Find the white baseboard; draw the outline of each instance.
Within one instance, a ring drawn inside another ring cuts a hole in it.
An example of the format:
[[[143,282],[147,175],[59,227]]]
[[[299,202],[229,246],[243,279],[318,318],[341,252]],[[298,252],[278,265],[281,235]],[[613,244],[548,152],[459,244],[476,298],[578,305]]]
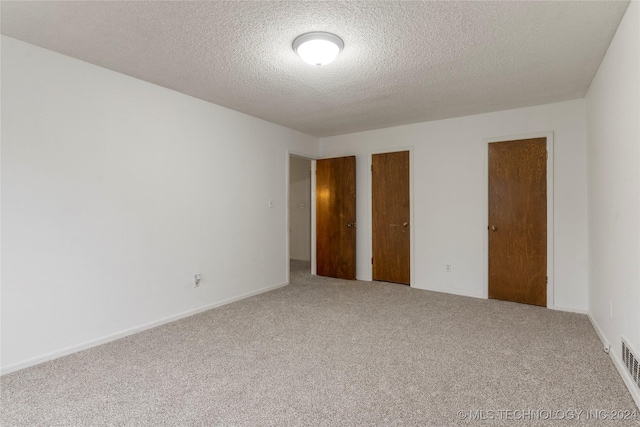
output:
[[[6,366],[0,369],[0,375],[4,375],[75,353],[113,341],[149,329],[169,323],[224,305],[283,287],[289,284],[285,282],[267,287],[214,303],[184,312],[128,329],[96,339],[75,345],[21,362]]]
[[[621,357],[618,353],[616,348],[612,347],[605,337],[603,332],[591,314],[587,313],[588,317],[596,332],[603,344],[605,346],[609,345],[609,355],[625,384],[637,406],[640,410],[640,392],[634,383],[629,373],[624,365]]]
[[[613,361],[613,362],[622,378],[630,393],[638,409],[640,410],[640,391],[638,391],[638,388],[634,383],[621,358],[615,350],[614,348],[610,348],[609,355]]]
[[[609,345],[609,343],[605,336],[603,332],[591,314],[592,313],[587,313],[588,319],[589,319],[597,334],[603,344],[603,347]]]
[[[425,287],[417,285],[411,285],[412,288],[417,289],[430,291],[455,295],[469,297],[482,299],[486,299],[484,296],[456,289],[446,288],[448,289],[433,287]]]
[[[548,306],[547,308],[554,310],[574,313],[587,315],[588,311],[584,309],[571,308],[558,306],[554,305],[555,306]]]

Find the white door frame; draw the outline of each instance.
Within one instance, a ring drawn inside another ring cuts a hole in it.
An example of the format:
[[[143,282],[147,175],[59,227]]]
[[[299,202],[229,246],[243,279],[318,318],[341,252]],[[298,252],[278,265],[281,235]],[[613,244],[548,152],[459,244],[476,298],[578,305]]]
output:
[[[547,276],[548,280],[547,287],[547,308],[551,309],[555,309],[554,302],[554,203],[554,172],[554,133],[551,131],[547,132],[543,132],[486,138],[483,142],[484,174],[484,192],[485,196],[483,201],[484,209],[483,240],[484,278],[483,297],[488,300],[488,288],[489,284],[488,275],[488,265],[489,261],[488,244],[488,233],[486,228],[489,224],[489,204],[488,199],[489,195],[488,180],[488,148],[490,143],[538,138],[546,138],[546,147],[548,156],[547,161]]]
[[[312,274],[315,274],[315,263],[316,259],[315,246],[315,185],[315,161],[317,158],[308,154],[286,149],[285,152],[286,157],[285,162],[286,174],[285,172],[286,209],[286,221],[285,238],[286,244],[285,257],[286,284],[290,284],[290,157],[294,156],[310,160],[311,164],[311,202],[310,206],[311,212],[311,266]]]
[[[373,191],[372,173],[372,158],[374,154],[379,154],[409,151],[409,176],[410,218],[409,225],[410,233],[410,285],[412,288],[415,284],[415,255],[414,244],[415,240],[414,201],[414,191],[413,178],[414,174],[413,159],[413,153],[414,145],[409,146],[392,147],[368,151],[368,167],[369,171],[368,175],[369,185],[369,223],[371,227],[369,247],[369,259],[373,258],[373,199],[372,195]],[[370,276],[373,281],[372,266],[369,262]]]

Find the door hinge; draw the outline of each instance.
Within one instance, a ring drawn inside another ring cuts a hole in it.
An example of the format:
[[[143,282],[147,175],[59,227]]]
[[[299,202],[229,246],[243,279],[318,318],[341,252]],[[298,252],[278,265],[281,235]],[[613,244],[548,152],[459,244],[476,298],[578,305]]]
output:
[[[371,171],[373,171],[373,165],[371,165]]]
[[[373,256],[371,259],[371,264],[373,264]]]
[[[546,276],[546,284],[548,284],[548,276]]]

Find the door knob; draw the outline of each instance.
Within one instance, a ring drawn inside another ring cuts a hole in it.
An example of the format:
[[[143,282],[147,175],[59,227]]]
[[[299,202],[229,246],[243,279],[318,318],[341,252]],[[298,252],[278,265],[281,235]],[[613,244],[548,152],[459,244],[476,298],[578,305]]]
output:
[[[495,225],[492,225],[491,228],[491,230],[495,232],[496,230],[497,232],[497,229]]]
[[[406,227],[410,224],[408,222],[404,222],[403,225],[403,227]]]
[[[346,225],[349,227],[356,227],[356,223],[352,222],[350,222]]]

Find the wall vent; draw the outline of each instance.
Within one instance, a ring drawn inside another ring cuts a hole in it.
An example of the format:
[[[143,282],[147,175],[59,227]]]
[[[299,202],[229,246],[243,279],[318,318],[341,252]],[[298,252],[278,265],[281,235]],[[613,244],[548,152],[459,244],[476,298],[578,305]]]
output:
[[[626,341],[622,337],[622,356],[623,362],[631,376],[634,383],[640,388],[640,359],[637,354],[634,353],[629,346]]]

